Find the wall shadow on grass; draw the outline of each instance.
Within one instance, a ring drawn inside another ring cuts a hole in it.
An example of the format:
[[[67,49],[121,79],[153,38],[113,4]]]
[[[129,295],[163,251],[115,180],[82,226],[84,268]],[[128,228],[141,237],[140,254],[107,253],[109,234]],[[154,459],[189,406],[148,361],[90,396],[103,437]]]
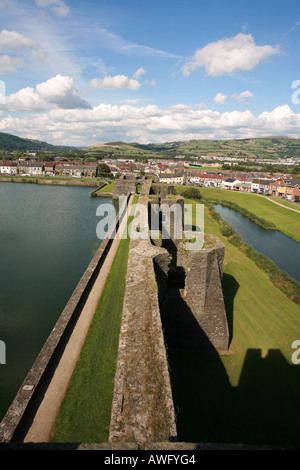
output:
[[[154,266],[158,288],[158,296],[162,323],[169,364],[172,391],[176,415],[179,440],[183,442],[205,443],[244,444],[259,446],[272,446],[300,450],[300,437],[298,419],[300,415],[300,365],[291,365],[279,350],[269,350],[264,358],[260,349],[250,349],[246,352],[241,374],[237,385],[232,387],[224,363],[232,359],[230,355],[224,356],[225,362],[216,351],[180,295],[180,290],[161,268],[154,261]],[[232,276],[224,274],[223,282],[224,296],[231,340],[233,332],[233,311],[234,299],[239,286]]]
[[[290,365],[279,350],[270,350],[264,359],[259,349],[249,349],[246,354],[242,372],[237,387],[231,386],[227,374],[220,357],[216,354],[199,352],[182,351],[169,349],[168,354],[174,403],[177,414],[177,423],[179,439],[186,442],[209,442],[251,444],[260,446],[271,445],[280,447],[300,449],[300,439],[298,425],[298,418],[300,411],[300,367],[296,365]]]
[[[223,273],[222,285],[224,300],[226,314],[229,332],[229,347],[232,341],[233,333],[233,323],[234,301],[235,297],[239,288],[239,285],[233,276],[229,275],[230,274]]]

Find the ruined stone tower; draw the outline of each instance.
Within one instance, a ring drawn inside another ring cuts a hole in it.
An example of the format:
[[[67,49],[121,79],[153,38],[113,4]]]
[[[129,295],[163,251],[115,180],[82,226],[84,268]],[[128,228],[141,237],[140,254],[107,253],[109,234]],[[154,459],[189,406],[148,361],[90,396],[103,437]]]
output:
[[[177,261],[179,266],[182,266],[186,273],[184,290],[182,296],[184,300],[196,319],[199,326],[217,352],[222,354],[228,352],[228,348],[229,334],[222,288],[223,266],[225,248],[218,238],[211,235],[205,234],[203,248],[198,251],[186,251],[181,243],[178,250]]]
[[[169,347],[193,350],[214,350],[221,354],[228,352],[229,333],[222,289],[223,267],[225,248],[218,238],[208,234],[203,234],[203,242],[196,249],[188,250],[184,231],[182,237],[173,237],[180,232],[176,224],[184,225],[184,200],[180,197],[169,199],[167,195],[159,201],[166,206],[173,204],[178,205],[183,218],[171,217],[175,214],[170,213],[170,223],[167,231],[164,226],[164,218],[162,218],[161,233],[170,235],[169,240],[162,240],[162,244],[172,255],[172,262],[167,271],[159,266],[159,262],[155,261],[156,276],[158,280],[160,305]]]

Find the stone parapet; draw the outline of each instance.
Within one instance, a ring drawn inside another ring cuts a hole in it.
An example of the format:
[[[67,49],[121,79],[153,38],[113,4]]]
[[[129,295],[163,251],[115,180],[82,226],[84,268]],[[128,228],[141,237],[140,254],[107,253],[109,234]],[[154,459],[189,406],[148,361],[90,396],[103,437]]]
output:
[[[131,240],[130,245],[125,294],[119,345],[119,350],[112,409],[109,442],[137,442],[141,447],[150,442],[163,441],[177,438],[174,409],[165,347],[158,302],[157,287],[154,271],[153,258],[159,256],[162,264],[168,265],[169,254],[163,249],[152,246],[149,240]],[[139,204],[148,204],[148,197],[140,197]],[[146,219],[141,223],[147,225]]]

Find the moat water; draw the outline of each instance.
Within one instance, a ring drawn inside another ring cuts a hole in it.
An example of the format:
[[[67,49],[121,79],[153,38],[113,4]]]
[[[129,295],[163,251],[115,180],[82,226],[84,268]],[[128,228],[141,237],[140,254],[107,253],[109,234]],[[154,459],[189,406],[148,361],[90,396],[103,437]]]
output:
[[[293,278],[300,282],[300,272],[299,268],[300,250],[300,244],[294,240],[280,232],[275,230],[265,230],[237,211],[233,209],[221,206],[219,204],[214,206],[216,210],[227,223],[232,226],[237,233],[241,236],[244,241],[253,247],[256,251],[265,255],[269,258],[282,270],[287,272]]]
[[[40,351],[101,241],[97,238],[96,229],[99,219],[96,215],[96,210],[100,203],[114,203],[109,198],[89,198],[89,192],[94,188],[47,186],[24,184],[0,183],[0,212],[1,216],[0,233],[0,340],[5,343],[6,355],[5,364],[0,360],[0,420],[1,420]]]

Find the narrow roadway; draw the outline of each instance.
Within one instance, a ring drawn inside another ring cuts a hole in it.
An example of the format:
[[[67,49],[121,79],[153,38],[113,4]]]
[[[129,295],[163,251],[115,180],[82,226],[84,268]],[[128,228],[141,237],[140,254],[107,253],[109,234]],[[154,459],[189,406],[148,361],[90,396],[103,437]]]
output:
[[[61,402],[64,396],[77,361],[79,356],[93,316],[99,302],[107,277],[109,273],[118,248],[121,236],[127,224],[127,217],[124,217],[121,223],[118,231],[105,260],[88,298],[84,306],[61,359],[57,367],[51,382],[39,407],[29,430],[23,442],[33,442],[35,443],[48,442],[52,428],[59,410]],[[127,216],[129,216],[129,212],[132,205],[132,196],[127,207]]]

